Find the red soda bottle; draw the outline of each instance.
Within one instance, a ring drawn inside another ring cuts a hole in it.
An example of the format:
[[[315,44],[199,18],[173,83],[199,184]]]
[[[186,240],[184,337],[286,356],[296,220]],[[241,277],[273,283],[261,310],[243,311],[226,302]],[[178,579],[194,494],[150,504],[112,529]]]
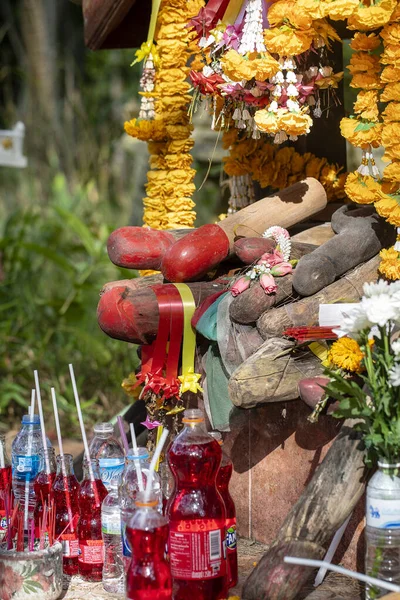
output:
[[[9,524],[6,515],[10,518],[12,510],[12,474],[11,463],[7,454],[5,444],[5,435],[0,435],[0,547],[5,540],[6,542],[8,526]]]
[[[53,489],[52,489],[56,475],[56,464],[55,451],[52,447],[45,450],[48,454],[50,468],[50,472],[48,475],[45,469],[41,470],[34,482],[34,490],[36,499],[36,503],[34,512],[35,532],[35,537],[37,540],[40,536],[40,523],[43,518],[44,505],[46,502],[48,510],[50,508],[53,497]],[[43,464],[47,464],[45,460]]]
[[[71,454],[65,454],[62,456],[57,456],[57,472],[53,487],[53,494],[56,514],[55,517],[55,537],[61,541],[63,548],[63,570],[66,575],[74,575],[78,573],[78,566],[79,546],[77,530],[77,524],[79,516],[79,494],[80,486],[74,474],[73,465],[73,458]]]
[[[168,461],[175,480],[175,488],[167,507],[170,527],[169,538],[169,552],[173,582],[174,600],[217,600],[225,597],[226,583],[225,532],[225,509],[223,501],[216,487],[216,478],[222,455],[221,447],[205,430],[203,412],[197,409],[185,410],[183,421],[185,428],[174,440],[168,451]]]
[[[102,536],[101,517],[101,508],[103,499],[107,496],[107,491],[100,477],[99,464],[98,459],[91,459],[90,462],[85,458],[83,464],[84,474],[79,495],[79,499],[80,515],[78,523],[79,555],[79,573],[86,581],[102,581],[102,571],[104,559],[104,545]]]
[[[227,564],[227,585],[228,589],[236,586],[238,581],[238,567],[237,548],[236,525],[236,511],[234,502],[229,491],[229,483],[231,478],[233,467],[232,462],[222,448],[222,459],[216,482],[218,491],[219,491],[224,502],[226,511],[226,542]],[[221,433],[216,431],[210,434],[217,440],[221,447],[223,445]]]
[[[157,511],[158,499],[153,493],[147,500],[145,492],[138,492],[135,503],[137,509],[127,525],[126,532],[132,551],[132,557],[127,574],[126,589],[126,599],[131,600],[172,600],[172,581],[169,564],[165,557],[165,551],[168,538],[168,520]]]

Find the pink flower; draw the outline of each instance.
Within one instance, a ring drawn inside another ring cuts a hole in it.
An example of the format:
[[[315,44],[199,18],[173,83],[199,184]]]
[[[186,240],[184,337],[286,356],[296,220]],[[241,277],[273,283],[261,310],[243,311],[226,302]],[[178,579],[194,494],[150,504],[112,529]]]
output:
[[[235,297],[244,291],[249,288],[250,284],[251,281],[249,277],[240,277],[236,282],[230,290],[233,296]]]
[[[260,284],[263,289],[264,289],[266,294],[270,294],[275,292],[277,290],[277,286],[274,279],[272,275],[268,274],[262,274],[260,278]]]
[[[270,252],[263,254],[258,262],[258,264],[262,264],[264,261],[268,263],[271,267],[283,262],[284,261],[284,257],[282,253],[278,250],[273,250],[273,252]]]
[[[293,269],[291,264],[287,262],[282,262],[278,264],[277,264],[271,269],[271,273],[275,276],[283,276],[287,274],[292,273]]]

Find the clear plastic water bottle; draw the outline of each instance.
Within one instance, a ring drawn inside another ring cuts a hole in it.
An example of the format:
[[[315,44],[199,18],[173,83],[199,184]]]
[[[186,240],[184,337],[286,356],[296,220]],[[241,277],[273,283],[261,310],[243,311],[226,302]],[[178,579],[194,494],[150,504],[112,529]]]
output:
[[[369,482],[367,489],[366,510],[366,562],[365,567],[367,575],[380,579],[384,579],[393,583],[400,585],[400,462],[392,464],[382,461],[378,463],[378,469]],[[366,600],[372,600],[384,596],[388,592],[380,588],[366,585]]]
[[[124,593],[125,587],[125,574],[122,550],[121,519],[121,511],[119,503],[118,490],[118,480],[115,479],[111,481],[111,489],[102,504],[101,518],[104,547],[104,562],[102,576],[103,588],[110,593]]]
[[[105,422],[94,425],[94,437],[91,442],[89,450],[91,458],[99,460],[100,474],[101,478],[107,490],[110,490],[112,480],[121,478],[124,468],[124,452],[122,447],[118,440],[113,435],[114,429],[112,423]]]
[[[141,476],[142,482],[142,488],[145,489],[149,470],[149,455],[147,449],[139,447],[136,451],[132,450],[126,457],[126,465],[124,470],[119,488],[119,499],[121,511],[122,530],[123,552],[125,568],[127,567],[131,557],[131,551],[129,543],[126,536],[126,525],[136,510],[136,506],[135,502],[137,493],[140,489],[139,482]],[[152,488],[158,499],[158,507],[160,512],[162,512],[162,499],[160,479],[157,473],[154,473]]]
[[[20,431],[17,435],[12,444],[12,485],[14,496],[20,503],[21,510],[24,510],[25,504],[25,498],[29,497],[29,518],[33,518],[33,513],[35,506],[35,501],[34,482],[39,472],[45,468],[42,438],[39,415],[34,415],[32,418],[28,415],[24,415],[22,421],[22,426]],[[47,438],[47,444],[49,448],[53,447]]]

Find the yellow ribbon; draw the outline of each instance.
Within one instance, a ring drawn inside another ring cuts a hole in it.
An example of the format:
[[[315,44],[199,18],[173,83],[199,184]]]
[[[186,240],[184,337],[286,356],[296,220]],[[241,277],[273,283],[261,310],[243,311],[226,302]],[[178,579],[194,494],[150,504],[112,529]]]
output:
[[[161,0],[152,0],[152,9],[148,33],[147,39],[135,53],[136,58],[131,65],[132,66],[138,62],[140,62],[146,58],[152,52],[154,62],[156,59],[157,53],[153,43],[158,15],[161,2]]]
[[[198,382],[202,376],[194,372],[195,349],[196,339],[196,334],[191,324],[191,320],[195,310],[195,304],[192,292],[186,284],[179,283],[174,285],[178,290],[182,301],[184,313],[183,347],[182,350],[182,375],[177,378],[181,381],[180,392],[181,394],[187,391],[195,393],[204,391]]]
[[[322,344],[319,342],[311,342],[308,346],[309,348],[313,353],[315,355],[321,360],[322,366],[327,367],[329,367],[330,363],[328,357],[328,351],[326,347]]]
[[[226,10],[222,19],[223,23],[228,25],[232,25],[234,24],[239,13],[244,0],[231,0]]]

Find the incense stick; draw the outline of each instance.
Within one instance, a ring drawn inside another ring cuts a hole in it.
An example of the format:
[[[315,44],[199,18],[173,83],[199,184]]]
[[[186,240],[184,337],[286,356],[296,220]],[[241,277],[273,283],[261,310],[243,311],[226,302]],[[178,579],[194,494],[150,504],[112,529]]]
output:
[[[3,445],[4,444],[0,443],[0,468],[5,468],[5,464],[4,451]]]
[[[47,447],[47,443],[45,429],[45,425],[44,421],[42,405],[40,389],[39,383],[38,372],[36,369],[34,372],[35,385],[36,391],[36,396],[40,421],[41,430],[43,447],[44,456],[45,462],[45,470],[47,475],[50,475],[50,464]]]
[[[32,420],[34,416],[35,404],[35,389],[32,389],[31,392],[31,402],[29,411],[29,415]]]
[[[158,443],[152,458],[148,475],[147,480],[145,492],[145,502],[147,502],[149,498],[151,492],[154,475],[155,467],[160,456],[161,452],[166,440],[169,433],[169,429],[164,429],[164,430]]]
[[[90,477],[92,482],[95,482],[93,470],[91,462],[89,448],[86,434],[84,426],[81,408],[74,372],[73,365],[69,363],[69,368],[72,384],[73,390],[81,431],[86,457],[88,464]]]
[[[123,420],[121,416],[118,416],[117,419],[121,438],[123,446],[125,451],[126,456],[129,452],[129,447],[127,439],[123,425]]]
[[[284,562],[290,564],[294,564],[311,567],[322,567],[327,569],[353,578],[368,584],[382,588],[394,592],[400,592],[400,586],[391,583],[387,581],[364,575],[324,561],[294,557],[284,556]]]

